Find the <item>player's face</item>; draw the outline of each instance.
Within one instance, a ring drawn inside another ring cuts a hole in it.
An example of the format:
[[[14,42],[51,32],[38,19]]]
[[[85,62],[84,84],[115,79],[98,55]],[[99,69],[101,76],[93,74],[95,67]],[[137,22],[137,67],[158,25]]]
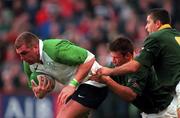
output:
[[[159,28],[159,26],[158,22],[153,20],[151,15],[148,15],[147,18],[147,22],[145,28],[146,29],[148,33],[156,32]]]
[[[29,48],[25,45],[22,45],[20,48],[16,49],[17,55],[18,53],[21,59],[22,60],[23,60],[28,63],[31,64],[33,64],[39,62],[39,57],[40,59],[39,55],[39,51],[38,47],[35,47]]]
[[[112,63],[116,66],[120,66],[124,64],[129,60],[119,52],[111,52],[110,54],[112,58]]]

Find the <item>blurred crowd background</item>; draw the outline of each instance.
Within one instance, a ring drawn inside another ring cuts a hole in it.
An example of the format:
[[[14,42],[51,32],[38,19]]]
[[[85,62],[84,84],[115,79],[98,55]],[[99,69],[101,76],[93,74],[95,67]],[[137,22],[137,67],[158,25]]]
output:
[[[180,13],[180,0],[0,0],[0,91],[4,93],[9,94],[19,91],[30,91],[27,87],[27,80],[22,70],[22,66],[21,62],[19,58],[16,54],[14,48],[14,42],[17,36],[24,31],[29,31],[36,34],[43,40],[50,38],[57,38],[62,39],[69,40],[80,46],[85,48],[95,54],[97,59],[100,64],[108,66],[112,62],[108,52],[107,47],[107,43],[117,36],[122,34],[129,37],[134,43],[136,49],[140,48],[144,39],[148,35],[144,28],[146,23],[146,11],[152,8],[163,7],[171,13],[172,19],[172,24],[173,28],[180,30],[180,15],[177,14]],[[98,111],[92,115],[93,118],[108,118],[112,117],[117,118],[117,117],[128,118],[132,115],[136,115],[136,117],[139,117],[138,112],[135,108],[130,106],[128,103],[124,102],[117,96],[110,92],[109,96]]]

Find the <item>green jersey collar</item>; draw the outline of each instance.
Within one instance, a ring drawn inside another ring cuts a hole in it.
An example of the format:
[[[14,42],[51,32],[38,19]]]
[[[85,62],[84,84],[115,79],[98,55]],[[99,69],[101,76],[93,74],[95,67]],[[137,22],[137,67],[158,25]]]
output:
[[[40,59],[42,62],[42,58],[43,46],[43,41],[39,39],[39,47]]]
[[[171,28],[170,24],[165,24],[161,26],[158,30],[158,31],[166,28]]]

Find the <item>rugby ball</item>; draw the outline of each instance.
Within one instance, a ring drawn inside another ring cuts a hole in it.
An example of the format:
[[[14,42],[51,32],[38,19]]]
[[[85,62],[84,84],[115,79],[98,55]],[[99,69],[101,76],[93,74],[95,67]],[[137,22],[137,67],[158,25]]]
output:
[[[29,86],[32,87],[31,81],[33,81],[37,86],[39,83],[39,82],[37,78],[37,76],[42,74],[43,73],[36,72],[32,72],[30,76],[30,79]]]

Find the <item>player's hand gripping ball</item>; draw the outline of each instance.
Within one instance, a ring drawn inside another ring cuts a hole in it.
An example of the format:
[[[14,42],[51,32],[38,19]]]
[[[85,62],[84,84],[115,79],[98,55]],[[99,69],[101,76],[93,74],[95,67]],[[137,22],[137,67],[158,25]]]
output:
[[[33,72],[30,77],[30,81],[29,85],[32,89],[34,93],[37,98],[43,98],[46,94],[54,89],[55,85],[55,80],[50,76],[49,75],[37,72]],[[32,84],[33,82],[33,86]]]

